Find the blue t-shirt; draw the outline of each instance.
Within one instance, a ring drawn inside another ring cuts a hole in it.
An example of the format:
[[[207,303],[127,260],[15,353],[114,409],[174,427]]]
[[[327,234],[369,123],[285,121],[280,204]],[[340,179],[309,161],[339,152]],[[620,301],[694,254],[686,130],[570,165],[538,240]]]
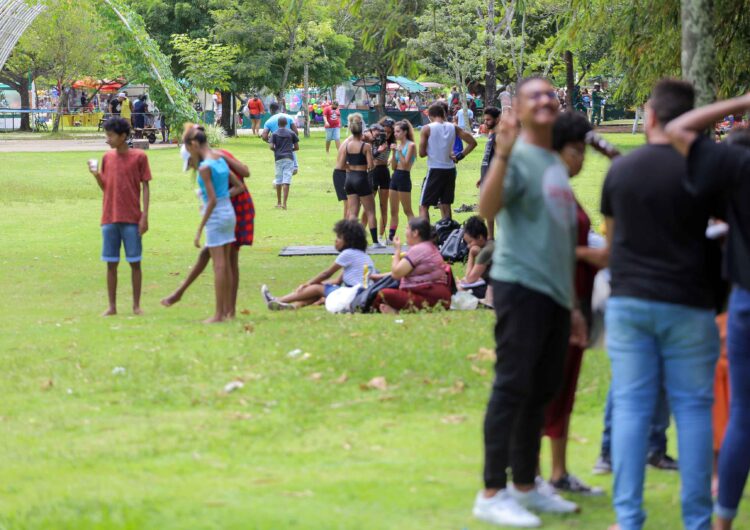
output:
[[[287,127],[291,129],[292,124],[296,124],[296,118],[290,115],[282,113],[277,113],[269,118],[264,124],[264,128],[269,130],[270,133],[275,133],[278,129],[278,122],[279,118],[283,116],[287,118]]]
[[[199,169],[205,167],[209,167],[211,171],[211,180],[217,199],[225,198],[229,197],[229,168],[223,157],[216,159],[206,159],[199,164]],[[198,177],[198,182],[204,202],[208,200],[205,184],[202,177],[199,172]]]

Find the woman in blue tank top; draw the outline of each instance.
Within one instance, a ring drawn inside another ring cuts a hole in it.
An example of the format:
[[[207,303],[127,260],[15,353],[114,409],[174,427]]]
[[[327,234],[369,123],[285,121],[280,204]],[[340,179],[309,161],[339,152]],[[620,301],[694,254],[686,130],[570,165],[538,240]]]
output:
[[[232,275],[230,264],[230,246],[235,240],[234,232],[236,219],[235,212],[230,200],[230,180],[233,187],[242,188],[242,184],[230,172],[226,161],[208,145],[206,134],[204,128],[187,123],[183,137],[184,144],[198,170],[197,180],[200,188],[200,194],[203,204],[201,210],[202,216],[194,242],[196,247],[201,248],[201,235],[205,227],[206,234],[206,246],[211,254],[214,270],[216,298],[216,307],[214,316],[206,320],[205,323],[216,323],[230,318],[232,310],[231,305]]]
[[[411,202],[411,193],[412,185],[410,171],[416,159],[416,148],[412,126],[408,120],[403,120],[396,123],[394,127],[394,133],[398,144],[393,146],[390,162],[393,172],[390,182],[390,209],[391,221],[388,239],[392,242],[398,227],[399,205],[401,205],[408,221],[414,217]]]

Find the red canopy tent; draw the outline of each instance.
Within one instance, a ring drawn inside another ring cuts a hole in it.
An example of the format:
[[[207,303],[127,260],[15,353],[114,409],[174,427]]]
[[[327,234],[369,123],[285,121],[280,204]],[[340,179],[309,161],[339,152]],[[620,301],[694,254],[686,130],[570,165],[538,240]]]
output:
[[[86,77],[74,82],[71,86],[76,89],[86,89],[97,90],[101,93],[116,93],[120,91],[122,87],[126,84],[124,80],[97,80],[90,77]]]

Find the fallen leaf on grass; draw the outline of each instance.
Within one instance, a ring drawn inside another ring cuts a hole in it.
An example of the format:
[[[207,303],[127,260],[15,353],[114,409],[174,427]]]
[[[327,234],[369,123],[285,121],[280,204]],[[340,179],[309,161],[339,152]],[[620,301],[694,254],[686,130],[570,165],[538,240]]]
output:
[[[244,309],[239,312],[243,315],[247,315],[251,314],[251,311],[248,309]]]
[[[344,372],[338,378],[333,381],[336,384],[343,384],[347,382],[348,380],[348,375]]]
[[[174,276],[178,276],[182,273],[178,272],[170,272],[169,275]]]
[[[487,370],[484,369],[472,364],[470,369],[481,376],[485,376],[487,374]]]
[[[312,491],[308,490],[302,490],[304,491],[288,492],[282,492],[282,495],[290,497],[300,498],[303,497],[311,497],[314,495]]]
[[[350,451],[352,448],[351,444],[347,442],[345,442],[342,446],[343,449],[347,451]]]
[[[236,420],[251,420],[253,417],[253,415],[249,413],[240,412],[237,412],[233,413],[232,418]]]
[[[313,380],[314,381],[319,381],[322,377],[322,373],[318,372],[316,372],[311,374],[310,373],[309,379]]]
[[[351,334],[350,332],[350,337],[354,338],[363,336],[363,333],[359,332],[352,332]]]
[[[382,391],[386,390],[388,386],[386,378],[381,376],[379,376],[370,380],[368,383],[360,385],[360,389],[365,390],[370,390],[374,389]]]
[[[245,325],[244,323],[243,329],[245,333],[250,334],[254,332],[254,325],[251,323],[246,323]]]
[[[496,354],[494,350],[489,348],[485,348],[481,347],[477,353],[468,355],[466,359],[473,361],[496,361]]]
[[[447,424],[459,424],[465,422],[467,418],[465,415],[448,415],[450,416],[443,417],[441,420],[442,423]]]
[[[54,384],[53,379],[49,379],[44,381],[40,385],[42,390],[49,390],[53,388]]]
[[[456,380],[451,387],[447,388],[440,389],[439,393],[445,393],[456,394],[463,393],[466,387],[465,381],[460,380]]]

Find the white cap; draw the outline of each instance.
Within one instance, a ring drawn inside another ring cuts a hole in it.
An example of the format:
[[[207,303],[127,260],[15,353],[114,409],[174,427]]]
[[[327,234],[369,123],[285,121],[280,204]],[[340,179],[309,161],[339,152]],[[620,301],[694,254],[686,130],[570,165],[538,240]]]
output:
[[[125,93],[124,92],[120,92],[122,93],[119,93],[117,97],[120,98],[120,97],[125,98],[127,97]]]
[[[191,156],[187,149],[184,143],[181,147],[180,152],[181,157],[184,163],[183,166],[183,171],[187,171],[189,168],[189,164]]]

